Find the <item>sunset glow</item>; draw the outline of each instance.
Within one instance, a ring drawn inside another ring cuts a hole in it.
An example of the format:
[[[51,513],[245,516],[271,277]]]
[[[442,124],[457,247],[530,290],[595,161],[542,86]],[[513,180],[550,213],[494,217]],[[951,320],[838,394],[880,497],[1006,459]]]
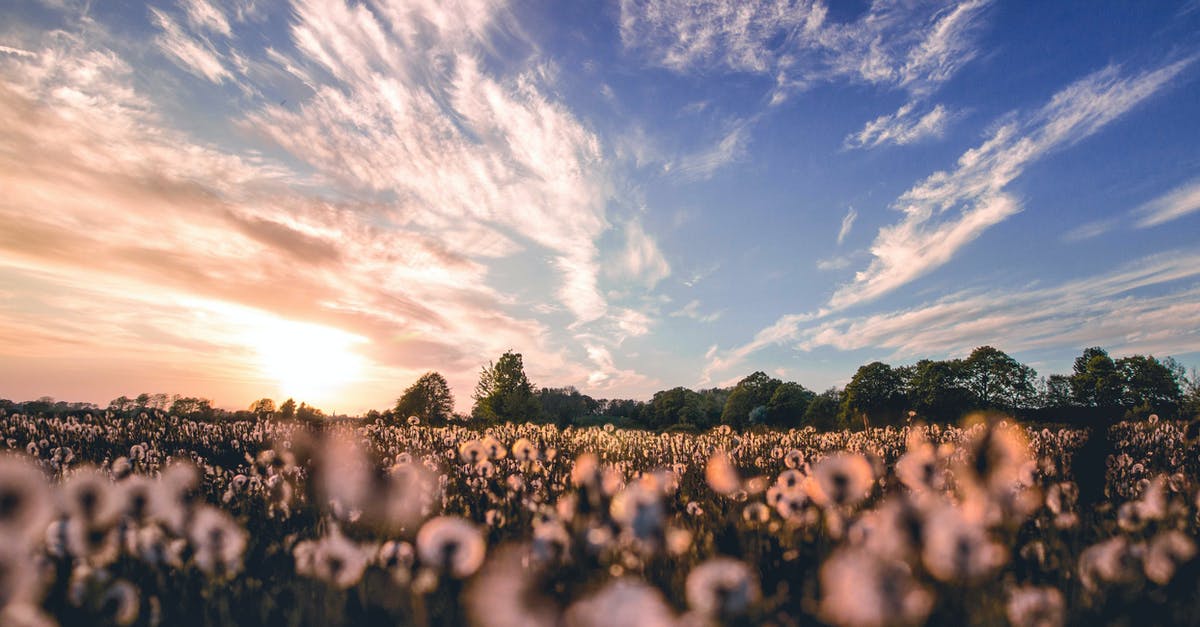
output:
[[[756,369],[818,389],[845,384],[859,364],[963,357],[980,344],[995,345],[1043,373],[1063,372],[1086,345],[1200,365],[1200,135],[1200,13],[1194,2],[1063,4],[1046,16],[999,0],[931,0],[927,2],[680,2],[511,3],[504,0],[273,2],[167,0],[146,4],[8,3],[0,12],[0,352],[0,398],[51,396],[99,403],[148,390],[204,396],[232,409],[268,394],[358,411],[386,407],[423,371],[444,373],[463,411],[480,368],[509,349],[523,353],[531,379],[541,386],[574,386],[598,398],[647,398],[658,389],[727,386]]]

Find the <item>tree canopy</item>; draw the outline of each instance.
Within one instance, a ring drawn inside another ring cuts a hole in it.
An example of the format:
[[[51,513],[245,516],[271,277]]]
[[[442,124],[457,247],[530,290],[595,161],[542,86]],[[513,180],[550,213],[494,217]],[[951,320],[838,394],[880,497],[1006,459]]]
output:
[[[431,371],[423,375],[405,390],[395,405],[394,414],[401,419],[411,416],[417,416],[422,422],[436,424],[446,422],[453,414],[454,400],[446,380],[439,372]]]

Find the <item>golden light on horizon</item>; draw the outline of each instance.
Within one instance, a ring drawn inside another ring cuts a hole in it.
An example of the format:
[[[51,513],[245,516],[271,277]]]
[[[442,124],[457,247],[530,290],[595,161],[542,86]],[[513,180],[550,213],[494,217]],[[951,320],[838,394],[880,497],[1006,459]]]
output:
[[[340,395],[352,384],[358,382],[368,366],[367,361],[355,348],[367,342],[367,338],[331,326],[291,320],[260,310],[211,301],[204,304],[207,314],[215,314],[233,333],[234,341],[253,352],[254,359],[247,365],[276,386],[273,392],[279,402],[290,397],[329,410],[345,405],[348,400]],[[271,396],[273,391],[264,389],[263,396]]]

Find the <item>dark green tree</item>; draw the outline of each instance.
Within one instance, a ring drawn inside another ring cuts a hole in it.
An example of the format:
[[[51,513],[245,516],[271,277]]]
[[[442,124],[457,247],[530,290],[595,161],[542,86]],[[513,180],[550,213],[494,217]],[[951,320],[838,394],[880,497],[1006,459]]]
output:
[[[1084,350],[1082,355],[1075,359],[1070,382],[1075,405],[1087,407],[1112,407],[1119,406],[1122,400],[1124,383],[1121,374],[1113,360],[1103,348],[1093,347]]]
[[[842,404],[843,420],[849,425],[862,424],[865,429],[873,423],[877,425],[899,423],[905,400],[901,384],[900,374],[888,364],[876,361],[860,367],[843,391]]]
[[[1045,379],[1041,396],[1041,406],[1047,408],[1066,408],[1074,405],[1074,398],[1072,392],[1070,376],[1056,374],[1050,376]]]
[[[682,387],[678,387],[655,393],[651,400],[647,409],[648,415],[647,426],[654,428],[664,428],[678,424],[692,425],[700,427],[704,427],[705,415],[702,408],[703,399],[700,394],[690,389]]]
[[[577,419],[584,416],[596,415],[600,408],[600,402],[587,395],[581,394],[573,385],[561,388],[543,388],[537,391],[537,398],[540,405],[543,418],[561,426],[569,425]]]
[[[475,402],[472,411],[472,417],[483,420],[511,422],[536,421],[540,419],[540,406],[536,397],[534,387],[524,372],[522,355],[511,350],[504,353],[498,361],[482,368],[473,398]]]
[[[772,425],[786,427],[798,425],[802,420],[809,405],[817,395],[800,384],[795,382],[785,382],[777,386],[766,406],[767,410],[766,420]]]
[[[932,361],[927,359],[919,361],[915,365],[900,370],[906,393],[908,408],[916,412],[921,419],[938,422],[955,422],[971,407],[970,394],[963,385],[963,365],[961,360]]]
[[[398,419],[403,420],[410,416],[417,416],[424,424],[444,424],[453,413],[454,400],[445,378],[439,372],[431,371],[426,373],[405,390],[395,405],[394,414]]]
[[[294,418],[297,406],[293,398],[289,398],[279,406],[279,413],[282,419],[289,419]]]
[[[767,407],[776,389],[783,383],[779,380],[771,377],[761,371],[757,371],[739,381],[730,393],[723,410],[720,419],[722,424],[727,424],[737,427],[743,427],[749,424],[751,412],[760,407]]]
[[[824,392],[815,396],[807,407],[802,421],[804,426],[812,426],[820,431],[843,430],[847,426],[842,417],[842,393],[835,388],[830,388]]]
[[[1017,361],[1002,351],[990,346],[983,346],[975,349],[962,363],[962,379],[966,388],[972,396],[974,406],[979,409],[1002,409],[1011,413],[1020,408],[1025,408],[1032,405],[1036,396],[1035,391],[1036,372],[1031,368]]]
[[[1153,413],[1160,413],[1172,417],[1176,415],[1183,398],[1183,391],[1176,372],[1162,362],[1152,356],[1132,355],[1115,360],[1115,365],[1123,380],[1122,404],[1132,416],[1143,417]]]

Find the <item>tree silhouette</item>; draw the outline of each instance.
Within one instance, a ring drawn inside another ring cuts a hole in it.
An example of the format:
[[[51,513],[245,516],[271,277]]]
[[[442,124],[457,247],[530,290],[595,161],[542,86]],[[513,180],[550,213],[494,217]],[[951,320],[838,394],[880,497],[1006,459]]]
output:
[[[511,350],[504,353],[498,361],[482,368],[473,398],[475,402],[472,411],[472,417],[489,421],[531,421],[539,418],[541,407],[535,395],[535,389],[524,372],[522,355]]]
[[[432,371],[424,374],[417,381],[407,388],[397,402],[395,408],[395,413],[398,418],[403,419],[409,416],[417,416],[423,423],[444,423],[453,413],[454,401],[446,380],[440,373]]]

